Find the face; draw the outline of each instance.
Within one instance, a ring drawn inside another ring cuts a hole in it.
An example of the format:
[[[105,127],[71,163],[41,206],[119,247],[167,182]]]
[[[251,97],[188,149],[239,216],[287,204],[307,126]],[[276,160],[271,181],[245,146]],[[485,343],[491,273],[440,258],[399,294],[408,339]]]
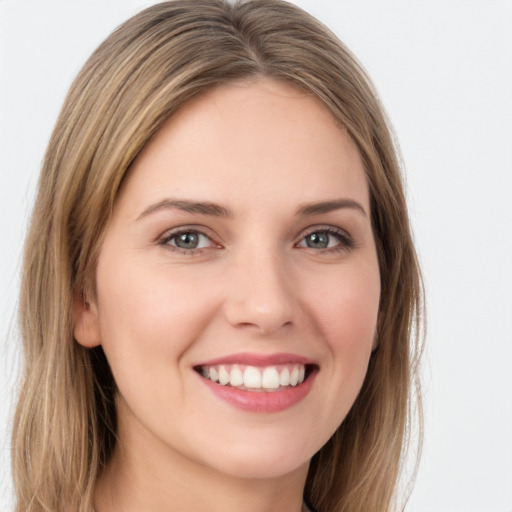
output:
[[[304,467],[340,425],[362,386],[375,337],[380,291],[379,269],[371,226],[368,185],[358,150],[324,107],[314,98],[288,85],[266,80],[260,82],[225,85],[188,104],[169,120],[138,156],[124,183],[101,247],[97,268],[95,298],[86,306],[77,306],[75,329],[76,340],[86,346],[102,345],[119,389],[117,400],[120,443],[141,454],[141,460],[197,465],[224,474],[263,478],[276,477]]]

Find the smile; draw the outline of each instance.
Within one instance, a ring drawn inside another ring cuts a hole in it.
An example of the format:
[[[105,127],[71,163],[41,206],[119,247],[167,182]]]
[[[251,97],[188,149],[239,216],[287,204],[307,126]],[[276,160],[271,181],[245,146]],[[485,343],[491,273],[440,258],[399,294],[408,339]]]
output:
[[[202,366],[198,369],[203,377],[215,383],[218,383],[223,386],[228,386],[248,391],[279,391],[302,384],[306,376],[306,364],[290,364],[272,365],[261,367],[247,365],[235,364],[225,365],[220,365]]]
[[[303,357],[289,354],[278,354],[266,356],[251,354],[237,354],[214,360],[195,366],[194,369],[207,389],[222,401],[244,411],[256,413],[276,413],[291,408],[304,400],[312,389],[316,377],[320,370],[317,364]]]

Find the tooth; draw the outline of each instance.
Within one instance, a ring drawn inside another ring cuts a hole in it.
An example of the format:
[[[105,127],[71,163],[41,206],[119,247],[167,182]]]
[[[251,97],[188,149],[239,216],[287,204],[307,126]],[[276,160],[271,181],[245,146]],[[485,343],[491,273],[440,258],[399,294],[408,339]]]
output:
[[[233,366],[230,373],[230,382],[231,386],[242,386],[244,382],[243,374],[238,366]]]
[[[247,366],[244,372],[243,377],[243,383],[245,387],[250,388],[261,388],[261,375],[260,371],[256,368],[251,366]]]
[[[285,367],[281,372],[279,381],[281,386],[289,386],[290,384],[290,373],[288,369],[288,368]]]
[[[229,374],[223,365],[219,367],[218,378],[219,376],[219,382],[221,385],[225,385],[229,383],[230,381],[230,376]]]
[[[270,366],[262,369],[252,366],[246,366],[244,371],[237,365],[231,366],[231,371],[224,365],[218,366],[202,367],[201,372],[204,377],[209,379],[214,382],[218,382],[222,385],[229,384],[234,387],[239,387],[243,386],[254,389],[262,388],[267,389],[276,389],[280,387],[296,386],[304,381],[305,377],[305,366],[301,365],[293,366],[291,372],[289,367],[284,366],[280,372],[275,366]]]
[[[209,370],[209,379],[213,381],[213,382],[217,382],[218,380],[218,374],[217,370],[213,367],[210,367]]]
[[[279,387],[280,383],[279,373],[275,367],[269,367],[264,370],[262,377],[262,387],[268,389],[275,389]]]
[[[290,375],[290,385],[292,386],[296,386],[298,382],[298,379],[299,371],[297,367],[294,367]]]

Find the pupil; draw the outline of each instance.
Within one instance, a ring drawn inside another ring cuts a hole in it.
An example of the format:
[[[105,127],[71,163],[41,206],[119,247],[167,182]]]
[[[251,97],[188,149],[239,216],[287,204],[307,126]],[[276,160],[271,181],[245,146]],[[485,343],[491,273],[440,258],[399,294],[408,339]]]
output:
[[[310,235],[309,236],[307,242],[308,247],[313,248],[327,248],[328,246],[329,239],[327,234],[323,232],[317,232],[319,233],[314,233]]]
[[[176,244],[179,248],[188,249],[193,249],[197,247],[198,243],[198,235],[195,233],[183,233],[178,236],[176,240]]]

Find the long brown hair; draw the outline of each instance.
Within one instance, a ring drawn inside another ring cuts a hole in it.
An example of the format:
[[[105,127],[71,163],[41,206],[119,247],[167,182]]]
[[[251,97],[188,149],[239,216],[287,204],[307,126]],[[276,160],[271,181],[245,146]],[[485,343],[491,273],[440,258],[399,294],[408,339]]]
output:
[[[116,441],[115,384],[101,349],[86,350],[73,339],[73,300],[77,295],[94,292],[93,276],[100,244],[125,173],[151,136],[187,101],[214,87],[234,80],[267,77],[293,84],[320,99],[356,143],[364,162],[371,195],[372,220],[381,274],[381,297],[378,327],[378,347],[372,354],[365,382],[357,400],[337,432],[312,459],[304,497],[318,512],[390,512],[410,429],[412,394],[419,394],[418,373],[422,303],[421,279],[412,240],[397,153],[389,126],[370,80],[350,52],[328,29],[300,9],[280,0],[253,0],[231,3],[226,0],[177,0],[152,6],[123,24],[91,56],[73,84],[63,106],[46,153],[25,250],[20,305],[20,320],[24,343],[25,365],[12,442],[13,473],[17,495],[16,512],[75,510],[89,512],[97,475],[111,455]]]

